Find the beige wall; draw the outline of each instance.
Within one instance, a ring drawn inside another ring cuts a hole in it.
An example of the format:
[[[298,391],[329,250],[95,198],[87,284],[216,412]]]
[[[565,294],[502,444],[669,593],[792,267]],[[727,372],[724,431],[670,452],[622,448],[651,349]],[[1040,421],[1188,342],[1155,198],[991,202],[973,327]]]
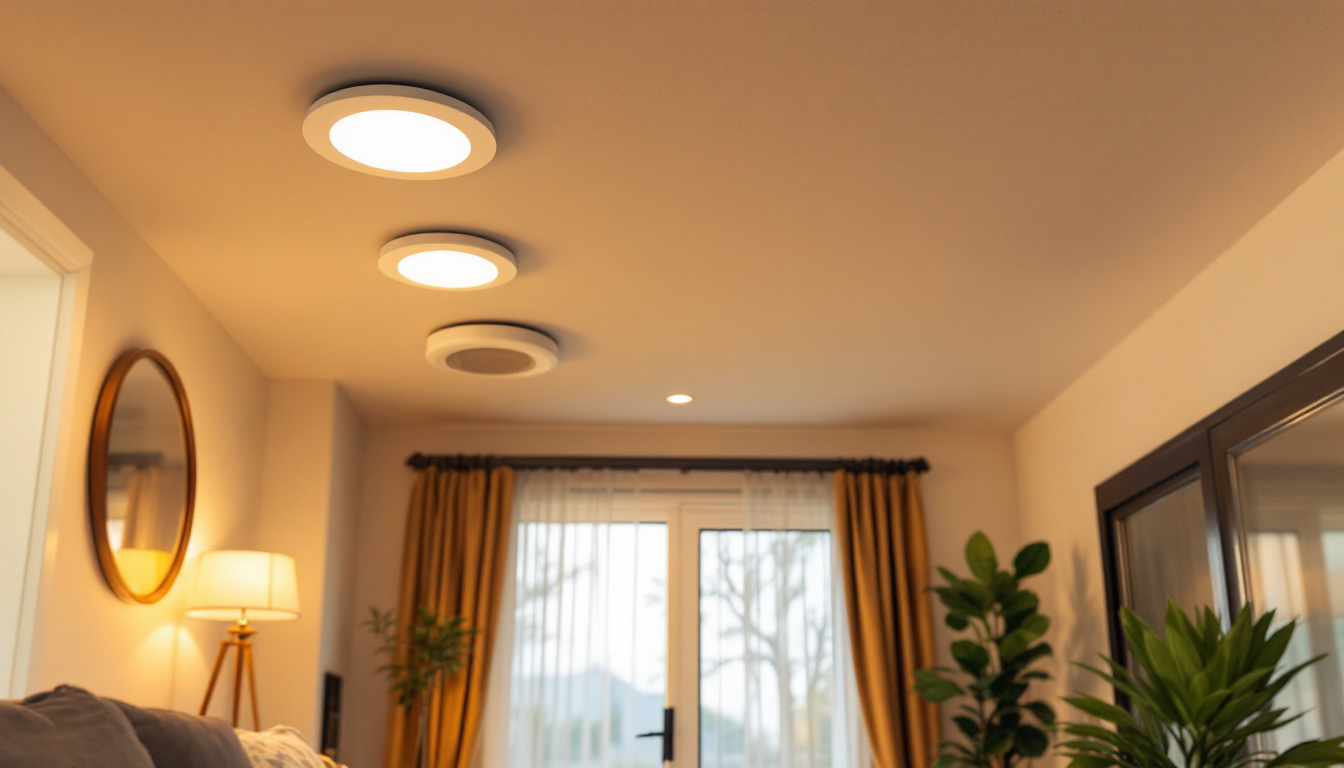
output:
[[[165,353],[181,373],[194,415],[198,442],[199,477],[192,551],[252,544],[251,524],[259,486],[264,424],[265,382],[260,372],[207,311],[78,170],[4,92],[0,91],[0,163],[93,249],[94,261],[88,280],[73,399],[73,446],[57,470],[37,621],[37,636],[27,689],[37,690],[68,682],[146,705],[191,707],[204,689],[205,654],[213,655],[221,627],[203,622],[181,622],[183,595],[192,577],[190,566],[164,601],[150,607],[122,603],[107,589],[98,570],[88,530],[84,483],[84,460],[93,409],[103,377],[118,354],[133,347],[153,347]]]
[[[1015,436],[1023,536],[1049,539],[1058,555],[1043,591],[1044,609],[1055,617],[1054,641],[1062,659],[1081,660],[1106,649],[1106,618],[1100,580],[1099,547],[1093,491],[1097,484],[1344,328],[1344,154],[1335,157],[1171,300],[1021,428]],[[1082,683],[1078,672],[1060,667],[1069,688]]]
[[[366,428],[343,392],[338,387],[333,418],[333,440],[331,484],[326,557],[328,564],[324,587],[324,612],[319,653],[321,669],[347,677],[350,671],[350,631],[354,598],[356,542],[366,435]],[[316,730],[313,735],[314,744],[321,734]],[[318,717],[320,723],[320,697]]]
[[[386,703],[384,680],[374,676],[373,640],[355,624],[371,606],[395,606],[405,515],[412,476],[404,461],[413,452],[518,455],[761,456],[766,457],[926,457],[933,466],[924,483],[933,560],[940,563],[957,563],[965,540],[975,529],[983,529],[1006,551],[1019,543],[1011,443],[1007,435],[953,430],[617,427],[436,427],[371,430],[367,442],[362,505],[358,531],[356,581],[353,596],[350,673],[346,682],[342,759],[353,768],[373,768],[380,764]]]
[[[319,739],[323,672],[343,672],[344,660],[333,626],[344,621],[348,597],[339,587],[348,577],[351,510],[357,499],[358,462],[362,456],[363,427],[340,388],[330,381],[273,381],[269,387],[265,457],[256,538],[258,548],[287,554],[296,559],[301,615],[297,620],[258,624],[256,663],[263,729],[280,723],[298,728],[315,746]]]

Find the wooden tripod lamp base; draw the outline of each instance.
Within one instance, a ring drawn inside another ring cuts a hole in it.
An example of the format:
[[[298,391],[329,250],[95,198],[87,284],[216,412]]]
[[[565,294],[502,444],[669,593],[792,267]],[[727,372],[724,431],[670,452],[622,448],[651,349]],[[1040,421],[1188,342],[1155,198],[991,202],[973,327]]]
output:
[[[230,649],[234,649],[231,719],[231,725],[236,728],[239,722],[244,674],[250,696],[253,730],[260,731],[260,725],[253,659],[253,649],[251,638],[257,632],[250,625],[241,620],[238,624],[228,629],[231,638],[222,639],[211,676],[199,713],[202,716],[206,715]]]
[[[253,730],[260,730],[252,638],[256,633],[251,621],[297,619],[299,612],[294,559],[289,556],[266,552],[242,551],[216,551],[201,555],[197,580],[188,604],[187,616],[235,622],[228,630],[229,636],[221,642],[200,710],[201,715],[206,715],[231,649],[233,651],[231,721],[234,728],[238,727],[245,678],[251,706]]]

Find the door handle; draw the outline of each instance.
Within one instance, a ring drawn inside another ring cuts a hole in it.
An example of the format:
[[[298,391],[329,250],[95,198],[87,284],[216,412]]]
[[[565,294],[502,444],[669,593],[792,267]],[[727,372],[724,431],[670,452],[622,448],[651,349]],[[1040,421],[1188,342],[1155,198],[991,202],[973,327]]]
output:
[[[662,731],[636,734],[635,738],[643,738],[660,737],[662,741],[662,758],[664,762],[671,762],[674,757],[675,715],[674,708],[665,708],[663,711],[664,719]]]

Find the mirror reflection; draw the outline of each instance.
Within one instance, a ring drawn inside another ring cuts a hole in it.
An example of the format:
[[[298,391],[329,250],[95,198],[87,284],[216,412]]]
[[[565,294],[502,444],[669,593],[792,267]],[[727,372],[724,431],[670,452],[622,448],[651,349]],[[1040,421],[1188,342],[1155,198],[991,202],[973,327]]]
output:
[[[1185,479],[1178,487],[1119,521],[1125,567],[1125,603],[1152,627],[1164,627],[1167,601],[1169,597],[1189,612],[1205,606],[1214,606],[1222,612],[1223,607],[1214,590],[1202,492],[1197,473]]]
[[[1251,583],[1251,599],[1257,613],[1275,609],[1278,624],[1300,615],[1304,626],[1294,634],[1283,663],[1294,665],[1320,654],[1330,654],[1294,681],[1275,701],[1275,706],[1289,706],[1304,717],[1273,734],[1273,741],[1287,745],[1344,731],[1344,552],[1344,404],[1337,401],[1235,456],[1237,507],[1244,523],[1246,551]]]
[[[165,372],[151,359],[141,358],[132,365],[118,391],[108,435],[106,482],[106,534],[118,572],[127,588],[136,595],[147,595],[159,588],[170,571],[178,538],[186,518],[188,498],[186,434],[174,389]]]

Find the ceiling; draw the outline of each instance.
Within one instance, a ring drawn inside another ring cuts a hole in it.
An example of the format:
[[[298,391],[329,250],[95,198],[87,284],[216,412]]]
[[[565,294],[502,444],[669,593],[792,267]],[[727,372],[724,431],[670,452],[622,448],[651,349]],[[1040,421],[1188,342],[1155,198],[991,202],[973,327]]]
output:
[[[1344,145],[1344,4],[1337,2],[653,2],[390,2],[317,0],[135,3],[26,1],[0,4],[0,83],[121,211],[270,377],[338,379],[369,422],[651,422],[873,425],[971,425],[1005,430],[1022,422],[1158,307]],[[320,158],[304,144],[299,123],[312,100],[339,86],[380,80],[430,86],[471,102],[496,124],[500,154],[481,172],[442,181],[397,181],[350,172]],[[519,278],[498,290],[456,294],[420,290],[382,277],[375,260],[386,239],[437,227],[497,238],[518,254]],[[477,319],[536,324],[560,340],[561,367],[537,379],[485,381],[429,367],[423,359],[424,336],[440,326]],[[697,395],[692,406],[670,407],[661,399],[676,390]]]

